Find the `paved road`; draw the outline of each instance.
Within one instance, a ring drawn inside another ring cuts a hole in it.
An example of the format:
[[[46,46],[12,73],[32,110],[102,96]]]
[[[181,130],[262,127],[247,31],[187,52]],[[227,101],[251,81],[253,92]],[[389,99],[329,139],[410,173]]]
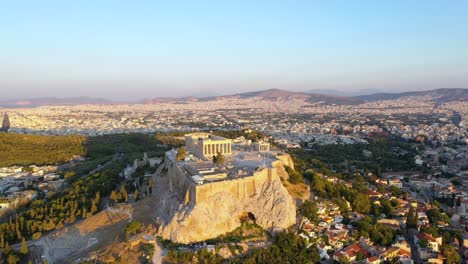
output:
[[[414,244],[413,239],[410,235],[406,229],[403,228],[401,229],[405,238],[410,245],[411,249],[411,256],[414,262],[417,263],[423,263],[421,259],[417,250],[417,246]]]

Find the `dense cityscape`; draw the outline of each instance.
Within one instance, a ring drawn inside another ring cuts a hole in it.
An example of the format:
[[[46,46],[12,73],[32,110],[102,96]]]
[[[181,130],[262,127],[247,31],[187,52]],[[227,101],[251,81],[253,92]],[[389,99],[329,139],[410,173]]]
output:
[[[468,1],[368,1],[263,1],[151,1],[79,1],[24,0],[0,2],[0,152],[0,264],[400,264],[468,264],[468,73]]]
[[[312,262],[337,263],[460,263],[466,256],[467,233],[468,137],[467,123],[468,105],[466,101],[434,102],[434,98],[408,97],[349,105],[314,103],[291,97],[267,98],[263,95],[249,98],[231,98],[194,102],[168,102],[156,104],[50,106],[2,109],[3,131],[8,133],[0,135],[0,143],[19,148],[4,154],[0,169],[2,201],[0,205],[4,217],[40,201],[48,203],[69,192],[80,177],[100,177],[114,173],[113,184],[95,195],[93,202],[81,204],[75,216],[17,229],[17,236],[2,232],[1,245],[23,241],[20,251],[29,245],[34,261],[57,261],[74,256],[75,262],[107,263],[109,244],[90,231],[85,244],[93,243],[92,251],[81,249],[71,241],[75,236],[66,229],[57,233],[69,253],[60,253],[51,247],[58,247],[47,233],[71,225],[80,218],[85,220],[101,217],[100,213],[111,210],[121,218],[122,211],[136,219],[126,226],[126,241],[118,243],[119,247],[142,243],[143,248],[129,250],[128,257],[148,254],[156,262],[160,259],[165,263],[183,263],[195,260],[209,263],[242,262],[272,254],[269,250],[280,242],[265,235],[269,227],[262,226],[263,212],[252,212],[252,217],[240,216],[240,226],[204,235],[202,230],[197,232],[200,239],[190,240],[187,231],[179,230],[176,237],[165,237],[167,228],[178,228],[163,220],[172,217],[166,206],[179,203],[164,185],[164,167],[176,166],[166,164],[172,154],[161,155],[170,148],[183,160],[178,166],[187,167],[197,190],[203,186],[226,180],[223,171],[233,166],[236,174],[245,175],[265,162],[244,151],[263,152],[274,161],[275,151],[289,155],[293,162],[279,167],[287,173],[278,176],[297,206],[296,220],[287,233],[297,237],[296,242],[303,246],[306,259]],[[199,156],[193,146],[181,143],[184,134],[210,132],[228,139],[233,149],[220,147],[214,166],[207,162],[207,156]],[[106,151],[102,144],[120,144],[123,139],[135,144],[135,140],[155,140],[155,142],[130,151],[124,147]],[[159,208],[150,221],[140,215],[143,204]],[[24,154],[25,143],[44,148],[33,155]],[[192,211],[205,204],[198,199],[188,203]],[[55,148],[56,155],[42,157],[42,152]],[[93,141],[104,150],[86,144]],[[100,237],[105,236],[111,231],[101,231]],[[114,230],[117,225],[110,225],[107,229]],[[11,222],[0,229],[6,231]],[[25,238],[35,241],[24,244]],[[280,204],[275,210],[285,210]],[[183,198],[183,192],[174,196]],[[293,239],[286,236],[275,239]],[[27,221],[19,224],[28,226]]]

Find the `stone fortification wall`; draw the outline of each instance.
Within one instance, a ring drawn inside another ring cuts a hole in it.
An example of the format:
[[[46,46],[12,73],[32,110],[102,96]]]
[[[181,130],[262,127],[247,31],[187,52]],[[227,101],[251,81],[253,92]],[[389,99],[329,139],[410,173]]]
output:
[[[254,172],[252,176],[197,185],[186,176],[173,160],[166,158],[163,166],[170,183],[167,191],[171,193],[176,192],[184,199],[185,203],[181,201],[179,204],[167,205],[174,209],[164,220],[159,233],[162,237],[180,243],[193,243],[216,237],[231,231],[240,226],[240,216],[248,212],[252,213],[256,219],[256,223],[266,230],[273,232],[283,230],[294,224],[296,220],[296,207],[294,201],[282,184],[280,178],[285,173],[283,165],[290,160],[284,157],[279,160],[274,161],[271,167],[260,169]]]
[[[207,183],[200,185],[195,184],[175,162],[167,158],[165,165],[168,172],[169,182],[170,188],[178,192],[181,197],[185,197],[185,203],[197,204],[204,201],[212,195],[221,192],[229,193],[233,197],[240,199],[245,199],[256,194],[261,187],[265,182],[279,179],[279,174],[277,171],[283,169],[283,164],[289,164],[293,166],[291,159],[288,159],[289,155],[285,155],[278,157],[282,159],[272,162],[272,168],[264,168],[254,171],[253,175],[245,177]]]
[[[293,170],[295,169],[293,160],[292,159],[290,155],[288,154],[281,154],[276,156],[280,162],[281,161],[284,165],[291,167]]]
[[[261,187],[265,182],[273,177],[277,177],[275,172],[276,168],[271,169],[269,168],[265,168],[254,172],[253,176],[250,176],[239,178],[203,184],[204,185],[198,185],[195,187],[196,195],[195,203],[203,202],[212,195],[220,192],[224,192],[228,193],[233,197],[240,200],[245,199],[256,194]]]

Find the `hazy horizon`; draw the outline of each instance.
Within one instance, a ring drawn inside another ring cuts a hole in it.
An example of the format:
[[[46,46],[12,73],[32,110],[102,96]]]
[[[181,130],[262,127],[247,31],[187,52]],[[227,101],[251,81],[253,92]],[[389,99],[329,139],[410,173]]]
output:
[[[221,2],[201,1],[165,2],[141,1],[137,2],[85,1],[70,3],[59,1],[30,1],[5,1],[0,12],[0,23],[7,26],[0,29],[2,40],[0,44],[0,77],[1,101],[42,97],[66,97],[89,96],[122,101],[156,97],[168,97],[221,95],[277,88],[291,91],[332,90],[355,91],[373,89],[378,91],[395,92],[444,88],[468,87],[468,35],[462,33],[468,24],[467,10],[468,1],[453,1],[449,4],[438,1],[411,2],[403,1],[374,1],[319,3],[309,1],[285,2],[261,1],[253,3],[249,1]]]

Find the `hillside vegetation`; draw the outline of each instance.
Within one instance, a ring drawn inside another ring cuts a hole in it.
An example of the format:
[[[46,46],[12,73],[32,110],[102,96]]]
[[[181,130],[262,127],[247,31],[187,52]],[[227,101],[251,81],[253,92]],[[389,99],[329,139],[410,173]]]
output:
[[[86,151],[84,145],[86,137],[77,135],[63,136],[49,136],[25,134],[0,133],[0,167],[17,165],[21,166],[25,166],[33,164],[40,165],[56,164],[65,162],[73,158],[73,156],[78,155],[82,156],[86,154]]]

